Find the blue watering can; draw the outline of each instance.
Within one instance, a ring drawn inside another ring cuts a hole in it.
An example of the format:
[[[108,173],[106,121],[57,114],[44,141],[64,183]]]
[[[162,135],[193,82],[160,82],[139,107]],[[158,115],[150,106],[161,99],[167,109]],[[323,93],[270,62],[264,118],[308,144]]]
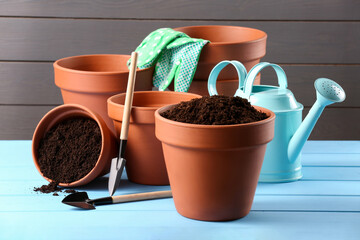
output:
[[[326,106],[336,102],[341,102],[345,100],[345,92],[339,84],[327,78],[320,78],[315,81],[315,86],[317,99],[302,123],[302,115],[303,105],[297,102],[292,92],[287,87],[287,78],[285,73],[279,65],[263,62],[256,65],[246,74],[246,69],[240,62],[234,61],[222,61],[214,67],[209,76],[208,83],[208,89],[210,96],[217,95],[216,84],[217,77],[221,70],[229,64],[233,65],[236,69],[239,77],[239,87],[236,92],[235,95],[249,100],[251,104],[269,109],[276,114],[275,125],[275,131],[273,140],[268,144],[259,180],[261,182],[285,182],[298,180],[302,177],[300,153],[312,130],[323,110]],[[271,67],[275,70],[278,80],[279,86],[257,85],[253,85],[255,78],[264,67]]]

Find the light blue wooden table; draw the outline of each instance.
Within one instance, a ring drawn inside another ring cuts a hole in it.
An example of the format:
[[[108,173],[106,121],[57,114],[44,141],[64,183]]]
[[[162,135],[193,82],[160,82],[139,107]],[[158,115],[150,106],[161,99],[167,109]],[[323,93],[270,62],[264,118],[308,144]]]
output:
[[[303,152],[303,180],[291,183],[271,184],[259,183],[251,212],[243,219],[227,222],[205,222],[187,219],[176,212],[172,199],[167,199],[102,206],[98,206],[96,210],[86,211],[80,210],[61,204],[64,194],[56,196],[34,193],[33,188],[47,183],[37,172],[32,161],[30,141],[0,141],[0,239],[163,239],[308,239],[355,239],[360,240],[360,141],[308,141]],[[102,177],[80,190],[86,190],[91,198],[107,196],[107,177]],[[139,185],[123,180],[117,194],[170,189],[168,187],[159,187]]]

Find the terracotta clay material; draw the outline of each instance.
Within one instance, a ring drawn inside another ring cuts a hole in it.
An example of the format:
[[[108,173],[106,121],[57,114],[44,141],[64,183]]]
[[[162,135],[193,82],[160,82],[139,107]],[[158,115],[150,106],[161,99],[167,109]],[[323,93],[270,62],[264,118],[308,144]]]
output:
[[[61,90],[63,100],[65,104],[73,103],[85,106],[97,113],[103,118],[109,128],[115,135],[115,130],[112,123],[107,114],[107,99],[112,96],[126,91],[129,70],[126,64],[131,55],[117,55],[88,55],[68,57],[58,60],[54,63],[55,83]],[[136,75],[136,79],[135,90],[152,90],[152,82],[153,68],[147,68],[149,69],[137,70]]]
[[[267,119],[251,123],[231,125],[200,125],[177,122],[161,117],[160,114],[173,106],[167,106],[155,111],[156,136],[162,143],[165,160],[176,209],[181,215],[193,219],[211,221],[221,221],[238,219],[247,215],[251,208],[267,144],[273,139],[275,114],[269,110],[255,106],[253,107],[269,115]]]
[[[238,88],[239,84],[239,79],[234,79],[236,80],[221,80],[216,82],[217,90],[219,95],[232,96],[233,96]],[[204,96],[209,96],[207,84],[208,84],[207,81],[201,81],[193,80],[193,81],[190,87],[189,92],[197,94]],[[260,79],[258,79],[258,83],[260,83]]]
[[[223,80],[217,81],[216,86],[217,84],[217,90],[219,95],[232,96],[233,96],[238,88],[239,84],[239,79],[234,79],[236,80]],[[205,81],[194,79],[192,82],[188,92],[196,94],[203,96],[209,96],[208,90],[207,81]],[[260,84],[260,79],[258,76],[254,82],[254,86]],[[170,90],[173,91],[174,87],[172,83],[169,87]]]
[[[116,140],[104,121],[98,114],[83,106],[75,104],[66,104],[57,107],[48,112],[41,120],[37,126],[33,135],[32,142],[32,154],[35,165],[40,174],[48,181],[52,183],[52,179],[49,179],[42,174],[37,159],[38,150],[40,141],[51,128],[61,122],[67,119],[79,117],[83,117],[93,119],[98,125],[100,129],[102,138],[101,143],[102,144],[100,154],[94,168],[84,177],[76,181],[69,183],[58,183],[59,186],[66,187],[72,187],[84,185],[92,181],[97,177],[104,175],[109,172],[111,159],[117,155],[117,144]]]
[[[185,33],[191,37],[209,40],[211,42],[204,46],[201,52],[198,65],[194,77],[198,81],[207,81],[209,75],[214,66],[218,63],[224,60],[237,60],[244,64],[248,72],[254,65],[260,62],[260,59],[266,55],[266,46],[267,34],[263,31],[251,28],[235,26],[222,26],[214,25],[212,26],[191,26],[175,28],[174,30],[180,31]],[[237,79],[237,75],[236,70],[230,67],[226,67],[219,75],[218,80],[226,80]],[[256,82],[260,83],[260,76],[258,76]]]
[[[126,164],[126,169],[129,180],[136,183],[151,185],[168,185],[169,183],[162,151],[162,147],[160,142],[155,135],[155,118],[154,114],[157,109],[165,105],[174,104],[184,101],[188,101],[192,99],[201,97],[200,95],[185,93],[165,91],[166,92],[154,91],[134,92],[133,106],[131,112],[129,131],[125,154]],[[115,129],[118,137],[120,132],[125,98],[125,94],[118,94],[108,99],[108,113],[110,118],[114,120]]]

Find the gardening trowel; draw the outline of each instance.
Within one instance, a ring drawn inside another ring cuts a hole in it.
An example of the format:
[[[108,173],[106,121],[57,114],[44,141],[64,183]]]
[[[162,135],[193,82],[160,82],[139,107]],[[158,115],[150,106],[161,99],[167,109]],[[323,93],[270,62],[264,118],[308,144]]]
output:
[[[80,208],[85,209],[95,209],[95,205],[102,205],[120,203],[136,201],[149,200],[153,199],[168,198],[172,197],[172,191],[157,191],[155,192],[138,193],[134,194],[124,195],[94,199],[89,199],[89,198],[86,192],[79,192],[71,194],[67,196],[63,199],[62,203]]]
[[[126,94],[121,130],[120,135],[120,141],[119,154],[118,158],[114,158],[111,163],[109,180],[108,184],[108,188],[110,196],[112,196],[116,190],[119,184],[121,177],[126,161],[124,158],[125,149],[127,141],[129,125],[130,116],[132,104],[136,73],[137,61],[137,53],[133,52],[131,56],[131,62]]]

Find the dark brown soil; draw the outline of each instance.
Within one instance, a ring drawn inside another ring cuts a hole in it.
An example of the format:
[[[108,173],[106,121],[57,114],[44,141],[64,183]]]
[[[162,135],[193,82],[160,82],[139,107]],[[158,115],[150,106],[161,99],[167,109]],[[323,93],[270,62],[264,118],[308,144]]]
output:
[[[42,186],[37,188],[35,187],[34,186],[34,191],[44,193],[49,193],[61,191],[63,190],[57,186],[59,185],[55,182],[51,182],[47,185],[42,185]]]
[[[77,191],[73,189],[67,189],[63,192],[68,193],[72,193],[70,194],[75,193],[77,192]]]
[[[34,189],[32,189],[36,192],[45,193],[53,193],[53,196],[59,196],[58,192],[72,193],[76,193],[77,191],[73,189],[64,189],[57,186],[59,185],[55,182],[51,182],[47,185],[43,185],[40,187],[34,187]]]
[[[245,99],[239,97],[219,96],[204,96],[204,97],[191,100],[187,102],[182,102],[176,105],[172,108],[160,114],[163,117],[175,121],[194,124],[211,125],[229,125],[247,123],[258,121],[268,118],[266,114],[257,110]]]
[[[43,175],[57,183],[70,183],[79,180],[90,172],[96,164],[101,150],[102,140],[100,129],[96,122],[88,118],[80,117],[65,120],[57,125],[51,128],[40,142],[38,150],[38,164]]]

